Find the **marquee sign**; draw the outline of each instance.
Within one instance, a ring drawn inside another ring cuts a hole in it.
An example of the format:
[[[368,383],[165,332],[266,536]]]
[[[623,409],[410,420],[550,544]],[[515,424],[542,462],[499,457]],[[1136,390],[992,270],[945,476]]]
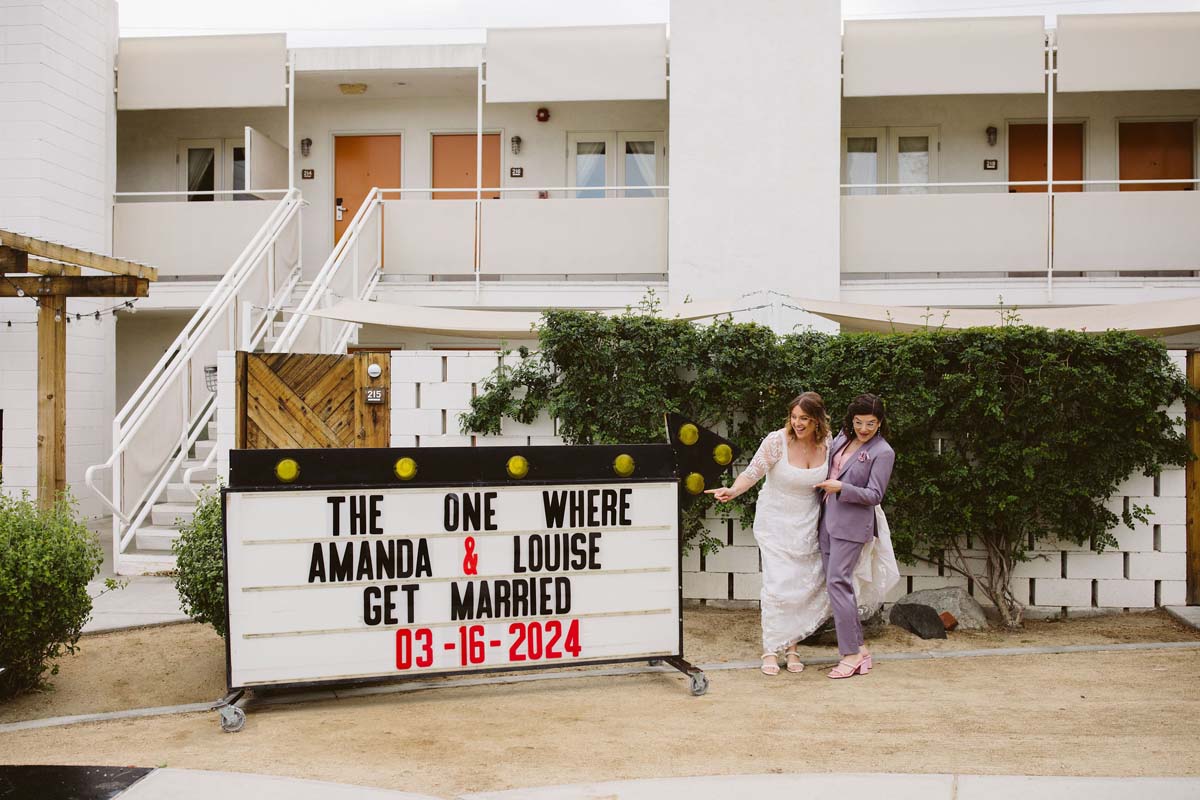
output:
[[[734,455],[728,444],[692,425],[671,445],[497,448],[238,450],[231,453],[230,486],[223,492],[228,616],[227,662],[229,690],[634,661],[665,661],[691,676],[693,693],[704,693],[707,679],[683,659],[679,506],[715,480]]]

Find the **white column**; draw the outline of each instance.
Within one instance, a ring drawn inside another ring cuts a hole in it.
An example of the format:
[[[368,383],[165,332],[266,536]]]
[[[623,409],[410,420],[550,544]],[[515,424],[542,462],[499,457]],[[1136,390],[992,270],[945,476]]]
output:
[[[837,299],[840,282],[840,3],[754,0],[733,4],[720,0],[692,0],[671,4],[671,30],[669,272],[671,301],[734,298],[746,292],[769,290],[802,297]]]

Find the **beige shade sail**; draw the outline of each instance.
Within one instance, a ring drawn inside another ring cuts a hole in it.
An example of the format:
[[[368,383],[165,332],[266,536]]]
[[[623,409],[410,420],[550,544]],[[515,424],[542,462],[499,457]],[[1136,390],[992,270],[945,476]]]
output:
[[[1161,336],[1200,331],[1200,297],[1121,305],[1033,308],[953,309],[933,307],[871,305],[782,297],[780,305],[807,312],[855,329],[880,332],[908,332],[935,328],[954,329],[1020,324],[1046,328],[1094,332],[1125,330],[1149,336]],[[325,309],[311,312],[313,316],[424,333],[499,338],[529,337],[535,334],[543,312],[444,308],[346,300]],[[697,320],[763,308],[771,303],[748,303],[744,301],[691,303],[659,309],[658,317]],[[625,308],[602,310],[607,314],[621,314]]]

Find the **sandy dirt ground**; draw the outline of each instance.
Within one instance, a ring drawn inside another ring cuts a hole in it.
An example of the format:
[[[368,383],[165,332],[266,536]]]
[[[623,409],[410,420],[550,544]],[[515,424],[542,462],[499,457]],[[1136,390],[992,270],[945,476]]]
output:
[[[258,772],[394,788],[441,795],[549,784],[661,776],[785,772],[865,771],[1142,776],[1200,776],[1195,744],[1200,708],[1200,652],[1160,650],[1117,653],[987,657],[956,660],[880,662],[869,676],[834,683],[816,669],[768,678],[751,669],[710,672],[710,692],[691,698],[677,673],[618,677],[598,676],[514,685],[465,687],[254,708],[242,733],[222,734],[211,712],[0,734],[0,763],[122,764]],[[1,706],[4,720],[214,699],[223,689],[223,647],[207,627],[183,625],[84,638],[82,653],[64,663],[54,690]],[[1032,622],[1020,633],[954,633],[946,642],[922,642],[893,627],[871,641],[876,652],[1200,639],[1200,635],[1157,613],[1056,622]],[[757,656],[757,613],[698,609],[687,612],[686,649],[695,662],[743,661]],[[808,658],[831,659],[832,648],[806,648]]]

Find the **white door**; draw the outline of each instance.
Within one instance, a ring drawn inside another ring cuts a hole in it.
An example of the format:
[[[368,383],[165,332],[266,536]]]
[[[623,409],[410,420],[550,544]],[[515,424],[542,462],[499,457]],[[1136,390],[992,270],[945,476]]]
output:
[[[937,176],[938,136],[936,127],[895,127],[889,129],[889,142],[888,173],[891,177],[887,182],[902,184],[919,184],[936,182]],[[926,193],[927,189],[917,186],[911,186],[891,190],[895,193],[903,194]]]
[[[578,198],[602,198],[608,195],[605,188],[616,184],[616,135],[612,132],[572,132],[568,134],[567,164],[568,186],[582,188],[573,195]]]
[[[841,184],[876,184],[886,182],[886,164],[884,157],[886,150],[885,128],[846,128],[842,131],[841,164]],[[845,194],[856,195],[870,195],[882,193],[880,189],[871,187],[848,189]]]
[[[616,185],[631,187],[665,186],[665,136],[662,131],[657,132],[620,132],[617,138],[616,162],[617,166]],[[661,194],[651,189],[628,188],[623,193],[623,197],[651,197]]]
[[[181,191],[209,192],[209,194],[190,194],[186,197],[188,201],[212,201],[217,198],[211,193],[222,189],[224,152],[222,140],[217,139],[205,140],[180,140],[177,159],[180,187]]]

